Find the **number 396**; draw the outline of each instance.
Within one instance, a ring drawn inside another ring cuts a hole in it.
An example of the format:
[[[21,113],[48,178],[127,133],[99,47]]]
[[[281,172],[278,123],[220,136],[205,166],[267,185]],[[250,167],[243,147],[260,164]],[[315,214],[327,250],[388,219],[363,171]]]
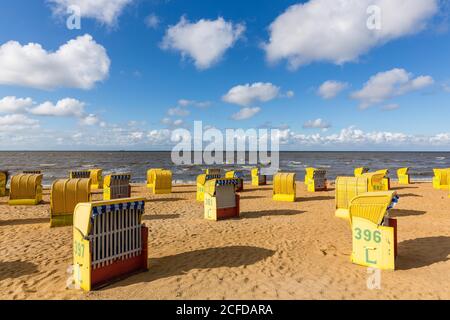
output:
[[[355,239],[360,240],[360,239],[364,239],[365,241],[369,242],[373,239],[376,243],[380,243],[381,241],[381,232],[379,231],[373,231],[366,229],[367,230],[362,230],[359,228],[355,228]]]

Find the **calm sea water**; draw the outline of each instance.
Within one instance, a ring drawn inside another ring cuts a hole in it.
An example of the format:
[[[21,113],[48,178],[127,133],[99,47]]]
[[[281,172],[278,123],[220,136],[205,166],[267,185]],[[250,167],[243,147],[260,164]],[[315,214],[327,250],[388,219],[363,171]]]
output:
[[[13,173],[20,172],[25,169],[35,169],[44,171],[44,184],[49,185],[55,179],[67,177],[70,170],[79,169],[87,169],[96,167],[104,169],[104,174],[115,172],[131,172],[133,182],[141,183],[145,181],[147,169],[160,167],[172,170],[174,183],[193,183],[198,175],[208,166],[192,165],[175,166],[172,162],[170,152],[0,152],[0,170],[7,170]],[[305,168],[311,166],[327,169],[327,178],[331,180],[340,175],[352,175],[354,167],[366,166],[373,170],[378,169],[389,168],[394,179],[396,175],[396,169],[402,167],[411,167],[411,173],[414,180],[430,180],[433,175],[432,169],[438,167],[450,167],[450,152],[280,152],[280,168],[285,171],[297,172],[299,181],[303,179]],[[251,165],[223,165],[226,169],[240,168],[250,173]]]

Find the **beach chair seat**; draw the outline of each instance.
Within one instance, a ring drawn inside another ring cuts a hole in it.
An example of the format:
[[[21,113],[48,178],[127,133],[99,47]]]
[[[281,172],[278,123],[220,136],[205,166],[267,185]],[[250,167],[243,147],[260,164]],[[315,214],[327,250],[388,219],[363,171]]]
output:
[[[7,195],[7,185],[9,176],[9,172],[7,171],[0,171],[0,197],[3,197]]]
[[[103,189],[103,178],[102,173],[103,173],[102,169],[91,169],[89,170],[90,174],[91,184],[91,188],[95,190],[99,190]]]
[[[170,170],[160,169],[149,169],[147,172],[147,187],[151,189],[154,194],[170,194],[172,191],[172,173]]]
[[[281,172],[274,175],[273,180],[273,200],[277,201],[294,202],[296,201],[296,173],[283,173]]]
[[[239,183],[236,186],[236,192],[242,192],[244,189],[244,176],[245,176],[243,172],[239,170],[233,170],[225,173],[225,178],[232,179],[237,179]]]
[[[369,172],[369,168],[365,167],[359,167],[354,170],[354,175],[355,177],[359,177],[363,175],[364,174]]]
[[[107,175],[104,179],[103,200],[111,200],[123,198],[127,198],[131,197],[131,185],[130,187],[131,174],[110,174],[112,175]]]
[[[361,194],[355,197],[350,201],[349,212],[350,221],[352,229],[352,250],[351,261],[356,264],[386,270],[395,270],[395,259],[397,255],[397,221],[389,217],[389,211],[398,201],[398,196],[394,191],[388,192],[371,192]]]
[[[319,169],[315,169],[311,172],[309,174],[307,170],[306,176],[307,176],[312,173],[312,176],[307,178],[307,191],[310,192],[323,191],[327,190],[327,186],[326,171],[324,170]]]
[[[335,205],[336,207],[335,216],[342,219],[349,220],[349,209],[351,200],[355,197],[361,194],[369,192],[369,187],[368,178],[363,176],[358,177],[337,177],[335,184]]]
[[[11,182],[10,191],[10,195],[8,203],[10,205],[35,205],[39,204],[42,200],[42,182],[43,174],[18,174],[11,177]]]
[[[80,203],[75,207],[73,221],[73,275],[75,286],[87,291],[99,288],[115,280],[120,279],[129,274],[148,270],[148,228],[141,223],[145,208],[145,198],[130,198],[123,199],[84,203]]]
[[[220,179],[222,175],[218,174],[202,174],[198,176],[197,175],[196,183],[197,187],[196,194],[196,200],[200,202],[204,202],[204,197],[205,183],[209,180],[216,179]]]
[[[204,219],[215,221],[234,218],[238,218],[240,214],[240,198],[238,194],[236,194],[236,185],[240,184],[239,179],[231,178],[222,178],[218,179],[214,179],[206,181],[204,195]]]
[[[381,189],[377,191],[389,191],[390,189],[390,179],[388,175],[389,175],[389,170],[387,169],[381,169],[383,170],[378,170],[374,173],[378,173],[383,175],[383,177],[381,183]]]
[[[266,185],[267,183],[267,176],[261,174],[261,169],[259,168],[253,168],[251,171],[252,182],[252,186],[257,186]]]
[[[78,203],[87,202],[91,202],[91,195],[90,191],[91,187],[91,179],[61,179],[53,182],[51,187],[50,204],[50,227],[56,227],[69,226],[73,225],[73,213],[75,208]]]
[[[69,172],[69,178],[72,179],[90,179],[91,175],[91,172],[88,170],[74,170]]]
[[[402,185],[407,185],[411,183],[409,172],[409,168],[405,167],[407,168],[401,168],[397,170],[398,182]]]
[[[450,168],[445,168],[443,169],[433,169],[434,175],[432,182],[433,186],[434,189],[441,190],[447,190],[449,189],[450,175]]]

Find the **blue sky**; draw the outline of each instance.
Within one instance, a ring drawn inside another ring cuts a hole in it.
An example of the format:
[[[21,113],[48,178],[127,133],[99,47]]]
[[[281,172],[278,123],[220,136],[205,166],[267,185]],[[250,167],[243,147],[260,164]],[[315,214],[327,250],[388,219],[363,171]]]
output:
[[[279,128],[282,132],[283,149],[296,150],[450,150],[450,62],[449,2],[436,0],[344,1],[345,7],[335,8],[337,1],[323,0],[297,1],[256,1],[99,0],[87,5],[80,0],[16,0],[0,4],[0,150],[24,149],[155,150],[171,148],[170,133],[177,128],[191,129],[195,120],[202,120],[204,125],[219,128]],[[67,5],[77,5],[81,10],[81,29],[69,30],[66,25]],[[379,29],[370,30],[365,23],[370,17],[381,18]],[[379,16],[366,12],[367,7],[375,3],[380,9]],[[73,45],[58,53],[71,40]]]

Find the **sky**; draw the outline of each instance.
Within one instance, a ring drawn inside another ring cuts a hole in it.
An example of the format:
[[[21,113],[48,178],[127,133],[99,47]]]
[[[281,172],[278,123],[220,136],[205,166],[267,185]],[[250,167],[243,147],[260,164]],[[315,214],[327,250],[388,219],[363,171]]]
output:
[[[192,130],[195,121],[202,121],[204,128],[231,129],[278,129],[282,150],[323,150],[450,151],[450,4],[448,0],[313,0],[306,1],[270,0],[225,1],[197,0],[14,0],[0,3],[0,150],[170,150],[177,142],[171,140],[173,132],[181,129]]]

